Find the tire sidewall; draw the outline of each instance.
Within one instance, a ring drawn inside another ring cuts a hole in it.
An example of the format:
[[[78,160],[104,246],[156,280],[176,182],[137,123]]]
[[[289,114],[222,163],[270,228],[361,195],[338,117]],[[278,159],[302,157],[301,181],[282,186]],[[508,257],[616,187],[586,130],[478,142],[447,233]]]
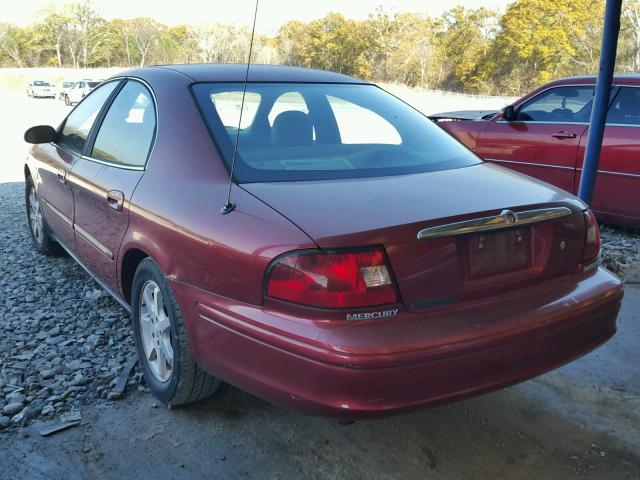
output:
[[[173,398],[177,389],[179,382],[181,355],[179,348],[178,330],[176,326],[176,314],[173,303],[171,290],[158,266],[148,257],[140,263],[134,277],[131,296],[132,302],[132,326],[140,365],[146,382],[156,397],[167,403]],[[167,382],[162,382],[155,377],[146,360],[140,329],[140,308],[142,288],[148,280],[154,281],[159,287],[162,293],[165,307],[170,318],[170,324],[171,340],[173,348],[173,361],[171,377]]]
[[[36,196],[38,195],[31,177],[28,177],[26,181],[25,199],[27,218],[27,224],[33,244],[37,251],[42,254],[46,254],[49,240],[48,228],[45,220],[41,210],[41,212],[43,227],[43,237],[42,242],[38,242],[34,234],[32,224],[31,226],[30,212],[31,208],[30,201],[30,192],[33,187]],[[42,211],[42,203],[39,204]]]

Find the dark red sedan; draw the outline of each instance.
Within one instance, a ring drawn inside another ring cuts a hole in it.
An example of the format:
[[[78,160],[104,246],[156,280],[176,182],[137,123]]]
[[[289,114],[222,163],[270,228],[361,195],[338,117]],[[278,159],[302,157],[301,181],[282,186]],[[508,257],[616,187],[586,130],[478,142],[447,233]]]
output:
[[[495,116],[482,111],[477,118],[467,112],[435,115],[434,119],[446,130],[483,158],[543,180],[572,193],[577,193],[582,169],[596,77],[575,77],[552,82],[537,89]],[[631,227],[640,227],[640,74],[615,75],[592,207],[599,219]]]
[[[25,166],[27,212],[35,247],[45,255],[64,248],[132,314],[133,329],[146,381],[155,395],[172,406],[205,398],[224,380],[264,398],[303,411],[350,419],[375,417],[474,395],[518,382],[561,365],[595,348],[614,334],[623,291],[619,279],[598,265],[599,237],[595,217],[580,200],[562,190],[481,160],[418,112],[372,84],[334,73],[286,67],[252,66],[243,96],[245,65],[188,65],[152,67],[130,71],[102,83],[71,112],[57,130],[42,125],[26,131],[25,139],[34,144]],[[236,143],[237,155],[231,191],[232,209],[220,210],[226,203]]]

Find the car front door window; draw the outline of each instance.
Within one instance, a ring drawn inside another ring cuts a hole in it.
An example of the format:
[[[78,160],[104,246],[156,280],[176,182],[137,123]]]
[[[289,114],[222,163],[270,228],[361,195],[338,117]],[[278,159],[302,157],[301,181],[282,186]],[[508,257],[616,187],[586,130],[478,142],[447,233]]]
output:
[[[65,121],[61,131],[58,135],[57,143],[62,147],[72,151],[78,154],[82,154],[90,131],[98,114],[107,100],[118,84],[117,80],[105,84],[97,89],[72,111]]]
[[[518,109],[516,121],[533,122],[574,123],[584,123],[589,121],[593,99],[594,89],[592,86],[565,86],[546,90],[527,102]]]

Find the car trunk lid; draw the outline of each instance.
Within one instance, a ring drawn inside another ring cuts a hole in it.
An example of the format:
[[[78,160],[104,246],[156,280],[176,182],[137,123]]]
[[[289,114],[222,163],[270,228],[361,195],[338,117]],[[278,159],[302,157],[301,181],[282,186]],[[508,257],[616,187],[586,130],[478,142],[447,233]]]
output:
[[[499,294],[507,289],[519,288],[575,272],[579,264],[584,240],[583,203],[571,195],[547,184],[487,163],[470,167],[411,175],[327,181],[243,184],[244,188],[298,225],[322,248],[331,249],[381,245],[385,248],[405,306],[413,310],[433,309],[445,304],[459,303]],[[453,227],[491,221],[490,228],[454,231]],[[514,223],[509,223],[509,211],[513,212]],[[419,232],[430,232],[419,238]]]

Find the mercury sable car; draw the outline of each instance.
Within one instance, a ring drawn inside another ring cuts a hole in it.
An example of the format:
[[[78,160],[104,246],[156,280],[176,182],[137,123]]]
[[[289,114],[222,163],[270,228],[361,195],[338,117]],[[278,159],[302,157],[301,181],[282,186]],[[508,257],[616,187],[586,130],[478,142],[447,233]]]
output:
[[[129,71],[105,81],[82,101],[57,128],[36,125],[24,134],[32,146],[25,167],[27,212],[35,249],[46,255],[64,248],[130,312],[143,373],[154,395],[172,406],[208,397],[223,380],[273,402],[306,412],[348,419],[378,417],[490,391],[538,375],[590,351],[614,335],[623,290],[617,277],[597,265],[599,238],[595,217],[583,202],[561,189],[481,160],[415,110],[374,85],[341,74],[287,67],[251,66],[244,96],[245,65],[153,66]]]
[[[431,116],[443,128],[485,159],[541,179],[573,193],[578,191],[586,145],[596,77],[575,77],[556,81],[537,89],[503,110],[500,114],[487,112],[455,112]],[[615,75],[597,176],[592,208],[600,220],[640,228],[640,74]]]

